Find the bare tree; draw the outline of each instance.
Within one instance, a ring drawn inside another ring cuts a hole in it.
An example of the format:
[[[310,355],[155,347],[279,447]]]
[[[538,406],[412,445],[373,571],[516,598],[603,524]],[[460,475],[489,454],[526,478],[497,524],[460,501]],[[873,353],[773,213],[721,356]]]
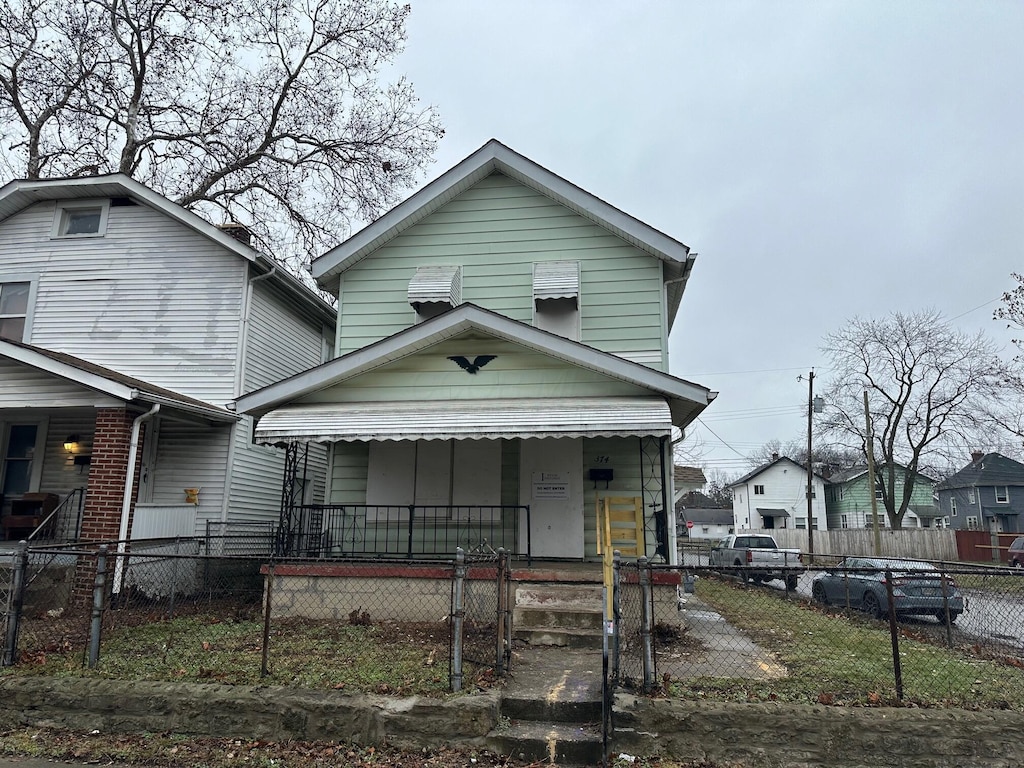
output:
[[[819,423],[825,433],[850,448],[867,449],[864,396],[867,391],[873,428],[872,445],[886,513],[892,528],[900,528],[912,494],[917,474],[927,469],[929,461],[951,446],[963,456],[975,438],[976,418],[1006,391],[1006,365],[999,359],[995,345],[983,334],[968,335],[954,328],[935,310],[910,314],[895,312],[881,319],[856,318],[824,339],[823,350],[830,359],[833,375],[824,394],[826,410]]]
[[[818,443],[812,440],[813,462],[815,471],[826,476],[831,473],[848,469],[863,463],[863,453],[841,445]],[[807,457],[807,449],[806,436],[784,442],[778,439],[769,440],[761,448],[746,457],[752,470],[773,461],[775,456],[784,456],[806,467]]]
[[[402,50],[409,6],[384,0],[5,0],[0,11],[0,162],[11,175],[38,178],[114,172],[126,173],[180,204],[211,218],[237,221],[249,227],[264,247],[320,250],[337,242],[355,217],[368,220],[396,201],[426,167],[443,132],[434,109],[420,105],[411,85],[402,78],[386,86],[379,82],[381,70]]]
[[[711,501],[712,505],[724,508],[732,508],[732,493],[729,489],[730,484],[739,478],[739,474],[730,474],[719,468],[705,468],[704,471],[707,481],[705,488],[705,494]]]

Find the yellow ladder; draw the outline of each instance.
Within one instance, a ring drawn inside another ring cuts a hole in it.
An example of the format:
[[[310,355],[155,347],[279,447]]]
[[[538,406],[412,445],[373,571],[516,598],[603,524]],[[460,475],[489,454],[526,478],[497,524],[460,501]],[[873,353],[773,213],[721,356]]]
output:
[[[611,618],[613,609],[613,556],[616,549],[623,555],[639,557],[645,555],[645,542],[642,497],[599,497],[596,501],[597,543],[597,554],[602,556],[603,579],[606,590],[606,616]]]

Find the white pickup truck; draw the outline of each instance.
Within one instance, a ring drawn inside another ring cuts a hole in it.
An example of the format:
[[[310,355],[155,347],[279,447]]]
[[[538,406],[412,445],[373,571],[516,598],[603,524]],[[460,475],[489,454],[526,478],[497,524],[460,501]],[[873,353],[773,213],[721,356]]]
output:
[[[772,536],[763,534],[732,534],[723,538],[710,550],[709,561],[710,565],[725,570],[735,570],[736,575],[743,579],[758,582],[776,579],[783,580],[788,590],[796,590],[799,575],[794,569],[802,565],[800,549],[780,549]]]

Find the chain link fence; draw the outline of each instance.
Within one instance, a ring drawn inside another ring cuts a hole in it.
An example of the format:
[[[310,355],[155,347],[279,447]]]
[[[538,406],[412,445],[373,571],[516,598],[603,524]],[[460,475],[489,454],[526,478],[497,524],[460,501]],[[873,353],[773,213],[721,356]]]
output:
[[[783,700],[836,705],[918,704],[1000,708],[1024,706],[1024,576],[1017,570],[870,558],[817,558],[814,566],[784,569],[774,578],[749,572],[723,574],[706,566],[674,567],[644,563],[620,567],[622,592],[616,629],[620,637],[620,682],[645,691],[685,697],[757,701]],[[655,612],[659,573],[679,582],[675,616]],[[635,649],[632,642],[648,637],[647,648]],[[795,589],[787,588],[786,576],[795,577]],[[651,606],[645,615],[635,607],[636,603]],[[646,587],[640,573],[650,572]]]
[[[510,613],[508,609],[508,558],[503,552],[486,559],[430,560],[275,561],[268,554],[273,532],[253,536],[180,538],[62,549],[19,548],[6,568],[4,667],[16,666],[19,674],[71,675],[83,673],[113,678],[200,681],[240,684],[264,683],[391,693],[437,694],[460,689],[463,678],[484,686],[507,671]]]

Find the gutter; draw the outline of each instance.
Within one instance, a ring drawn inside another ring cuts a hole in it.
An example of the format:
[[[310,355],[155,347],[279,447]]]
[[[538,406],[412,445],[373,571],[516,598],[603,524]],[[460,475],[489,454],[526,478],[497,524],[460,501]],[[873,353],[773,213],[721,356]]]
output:
[[[162,406],[158,403],[153,405],[149,411],[136,417],[133,422],[127,463],[125,483],[121,512],[117,548],[118,556],[115,563],[113,594],[120,594],[123,585],[124,571],[124,559],[129,531],[129,521],[132,498],[132,493],[135,481],[135,470],[142,424],[155,417]]]

